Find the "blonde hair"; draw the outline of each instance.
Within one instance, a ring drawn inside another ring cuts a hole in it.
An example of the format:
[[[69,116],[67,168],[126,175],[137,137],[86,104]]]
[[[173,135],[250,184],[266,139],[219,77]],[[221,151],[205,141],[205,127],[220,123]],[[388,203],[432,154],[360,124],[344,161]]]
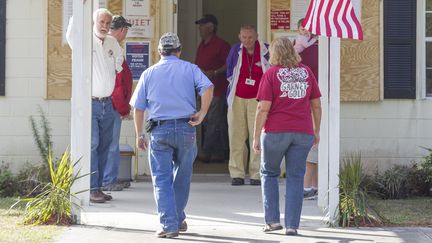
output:
[[[292,43],[291,42],[287,37],[278,37],[273,40],[269,48],[270,56],[269,63],[272,65],[280,65],[284,67],[287,67],[292,68],[296,66],[301,62],[301,58],[295,50]]]

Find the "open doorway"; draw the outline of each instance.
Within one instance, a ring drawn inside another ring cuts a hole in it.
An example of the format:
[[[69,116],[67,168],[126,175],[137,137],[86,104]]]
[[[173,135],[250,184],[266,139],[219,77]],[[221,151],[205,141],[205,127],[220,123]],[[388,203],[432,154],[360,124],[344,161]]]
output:
[[[211,14],[217,17],[218,21],[218,26],[217,35],[228,42],[231,45],[238,42],[238,35],[241,25],[248,24],[257,25],[257,1],[245,0],[220,0],[216,1],[212,0],[178,0],[177,25],[177,32],[182,43],[182,53],[181,58],[194,63],[197,48],[201,40],[200,37],[198,27],[194,22],[204,14]],[[197,159],[194,168],[194,172],[199,173],[228,173],[228,165],[227,161],[220,163],[203,163]],[[197,141],[199,154],[201,153],[202,137],[201,127],[197,129]]]

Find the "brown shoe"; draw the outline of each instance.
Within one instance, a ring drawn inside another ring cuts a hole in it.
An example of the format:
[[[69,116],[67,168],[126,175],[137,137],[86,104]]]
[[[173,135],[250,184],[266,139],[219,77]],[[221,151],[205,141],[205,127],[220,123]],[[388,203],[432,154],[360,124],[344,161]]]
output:
[[[106,200],[103,195],[102,195],[97,191],[93,192],[91,192],[90,195],[90,202],[95,203],[104,203]]]
[[[112,200],[114,198],[110,195],[106,194],[101,191],[99,191],[102,196],[103,196],[106,201]]]
[[[187,221],[183,221],[180,226],[179,229],[180,232],[186,232],[188,228],[188,226],[186,222]]]
[[[161,231],[157,231],[156,234],[155,234],[157,238],[171,238],[178,237],[179,233],[177,232],[167,232],[163,230],[159,230]]]

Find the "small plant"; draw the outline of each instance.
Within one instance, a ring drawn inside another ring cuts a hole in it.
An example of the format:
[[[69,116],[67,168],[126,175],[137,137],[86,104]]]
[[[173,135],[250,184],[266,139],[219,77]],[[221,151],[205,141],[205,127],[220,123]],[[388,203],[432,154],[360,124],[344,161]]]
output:
[[[42,109],[41,106],[38,106],[38,110],[40,114],[40,119],[38,123],[33,116],[30,116],[30,121],[34,138],[40,154],[43,162],[48,160],[49,153],[49,149],[53,147],[52,146],[51,131],[50,124],[45,115],[45,113]]]
[[[429,191],[430,183],[427,182],[427,171],[419,167],[417,164],[414,163],[410,166],[395,165],[388,169],[381,174],[378,173],[378,171],[373,175],[372,180],[373,181],[372,186],[368,186],[368,192],[369,192],[378,197],[384,199],[400,199],[415,196],[424,196],[428,195]]]
[[[369,212],[368,199],[364,184],[364,180],[365,176],[363,172],[361,161],[361,154],[351,154],[349,157],[343,160],[339,176],[340,201],[339,206],[339,222],[341,226],[345,227],[376,224],[381,222],[381,220],[376,218]],[[376,215],[380,216],[375,212]]]
[[[431,184],[432,184],[432,150],[431,148],[421,147],[424,149],[428,151],[429,153],[428,155],[424,157],[420,164],[420,168],[424,170],[426,170],[425,171],[427,175],[426,181]]]
[[[51,151],[48,150],[47,162],[49,167],[51,182],[39,185],[41,191],[37,196],[30,198],[25,198],[21,199],[10,208],[12,208],[20,202],[26,202],[24,217],[24,223],[36,225],[45,224],[54,224],[67,225],[72,223],[71,212],[72,203],[70,198],[83,191],[72,194],[70,190],[74,182],[82,177],[79,174],[73,175],[73,168],[79,162],[72,163],[69,150],[67,149],[63,154],[58,163],[57,168],[53,162]]]
[[[406,166],[396,165],[389,169],[390,170],[385,171],[382,177],[382,182],[383,188],[385,192],[389,199],[398,199],[407,197],[407,193],[406,189],[407,187],[408,169]]]
[[[18,187],[16,183],[16,179],[15,177],[9,169],[9,165],[2,162],[0,165],[0,197],[10,197],[15,196],[18,192]]]

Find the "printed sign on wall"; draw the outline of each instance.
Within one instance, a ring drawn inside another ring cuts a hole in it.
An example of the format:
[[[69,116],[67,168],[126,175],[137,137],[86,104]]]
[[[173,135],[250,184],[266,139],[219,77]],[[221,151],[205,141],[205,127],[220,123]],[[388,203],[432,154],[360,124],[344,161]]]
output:
[[[132,27],[130,27],[127,36],[128,37],[153,38],[154,19],[150,16],[150,0],[124,0],[124,16],[128,22],[132,24]]]
[[[126,60],[129,67],[132,73],[133,79],[134,80],[139,80],[140,77],[143,71],[144,71],[149,67],[150,63],[149,59],[150,44],[149,42],[127,42],[126,45]]]
[[[289,30],[290,28],[290,10],[272,10],[271,13],[271,29],[274,30]]]

